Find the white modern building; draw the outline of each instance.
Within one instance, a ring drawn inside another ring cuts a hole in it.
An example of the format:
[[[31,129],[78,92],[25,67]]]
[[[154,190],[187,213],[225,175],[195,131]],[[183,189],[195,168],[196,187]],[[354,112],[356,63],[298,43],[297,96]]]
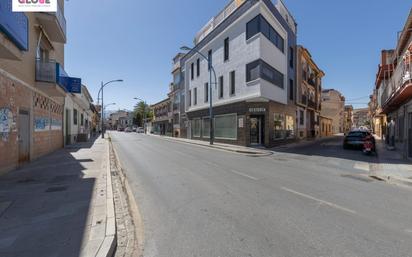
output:
[[[189,138],[208,140],[210,131],[209,106],[211,96],[213,101],[215,132],[215,141],[244,145],[260,145],[271,146],[280,141],[294,138],[296,126],[296,107],[294,103],[296,82],[296,23],[281,1],[259,0],[233,0],[196,35],[194,48],[182,59],[182,63],[185,76],[186,114],[189,120],[187,133]],[[206,60],[199,55],[197,51],[212,59],[213,67],[216,72],[217,84],[209,85],[209,68]],[[212,85],[213,95],[209,95],[209,86]]]

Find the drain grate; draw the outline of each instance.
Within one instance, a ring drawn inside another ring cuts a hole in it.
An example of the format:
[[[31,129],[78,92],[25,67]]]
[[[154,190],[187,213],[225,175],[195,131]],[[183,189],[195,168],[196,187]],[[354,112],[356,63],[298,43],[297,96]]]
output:
[[[344,174],[342,175],[341,176],[341,177],[354,179],[359,181],[366,182],[372,182],[375,180],[373,179],[372,179],[366,176],[361,175],[349,174]]]
[[[62,186],[60,187],[52,187],[48,188],[45,192],[47,193],[52,192],[59,192],[66,191],[67,189],[67,187],[66,186]]]

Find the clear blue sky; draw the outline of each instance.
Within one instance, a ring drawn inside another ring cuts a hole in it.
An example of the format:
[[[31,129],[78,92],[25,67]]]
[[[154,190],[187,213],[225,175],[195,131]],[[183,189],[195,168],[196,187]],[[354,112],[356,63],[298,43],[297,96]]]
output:
[[[105,91],[105,103],[117,102],[117,106],[111,109],[132,109],[135,103],[134,97],[141,97],[151,104],[165,98],[171,81],[171,61],[181,45],[191,45],[194,35],[209,19],[220,11],[229,0],[163,0],[157,1],[125,0],[75,1],[66,1],[66,16],[68,27],[68,41],[66,47],[65,69],[70,75],[81,77],[96,101],[100,82],[120,78],[124,79],[125,83],[109,86]],[[334,88],[340,90],[349,100],[370,95],[373,87],[381,49],[390,49],[396,45],[396,32],[402,29],[412,4],[411,0],[348,0],[344,1],[316,0],[307,1],[297,0],[284,0],[286,4],[298,23],[298,43],[308,48],[317,64],[326,74],[323,83],[323,88]],[[368,97],[351,102],[358,103],[355,107],[360,107],[368,103]]]

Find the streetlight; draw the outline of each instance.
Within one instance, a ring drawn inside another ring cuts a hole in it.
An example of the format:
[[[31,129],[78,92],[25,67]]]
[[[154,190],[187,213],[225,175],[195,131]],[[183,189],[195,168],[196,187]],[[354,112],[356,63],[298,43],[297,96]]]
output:
[[[143,121],[144,131],[146,135],[146,105],[147,105],[145,100],[140,99],[142,98],[134,97],[135,100],[138,100],[144,102],[143,115]]]
[[[102,107],[101,120],[102,138],[104,138],[104,131],[105,133],[104,126],[104,92],[104,87],[112,83],[117,82],[123,82],[122,78],[117,80],[113,80],[106,83],[101,82],[101,87],[98,94],[98,102],[99,104],[99,99],[100,93],[101,91],[101,101],[102,99],[101,105]]]
[[[210,59],[196,49],[185,46],[182,46],[180,49],[183,51],[193,51],[200,55],[203,58],[208,62],[209,72],[209,106],[210,126],[210,145],[213,145],[214,141],[214,137],[213,112],[213,104],[212,85],[212,71],[214,76],[215,81],[215,85],[217,84],[217,80],[216,73],[212,64],[212,58],[210,58]]]

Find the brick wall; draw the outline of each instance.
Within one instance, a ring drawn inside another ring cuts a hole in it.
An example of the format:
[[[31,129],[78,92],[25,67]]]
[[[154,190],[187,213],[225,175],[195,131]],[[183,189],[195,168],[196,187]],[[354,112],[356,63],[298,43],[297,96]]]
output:
[[[62,147],[63,145],[62,128],[63,106],[58,104],[50,98],[28,86],[23,82],[16,79],[0,69],[0,173],[7,172],[19,166],[19,151],[18,132],[20,128],[19,119],[19,111],[28,111],[30,119],[30,139],[29,143],[30,147],[30,160],[35,159]],[[38,116],[49,120],[49,128],[42,131],[35,131],[35,120]],[[56,126],[51,130],[52,119],[55,125],[61,124],[60,128]]]

